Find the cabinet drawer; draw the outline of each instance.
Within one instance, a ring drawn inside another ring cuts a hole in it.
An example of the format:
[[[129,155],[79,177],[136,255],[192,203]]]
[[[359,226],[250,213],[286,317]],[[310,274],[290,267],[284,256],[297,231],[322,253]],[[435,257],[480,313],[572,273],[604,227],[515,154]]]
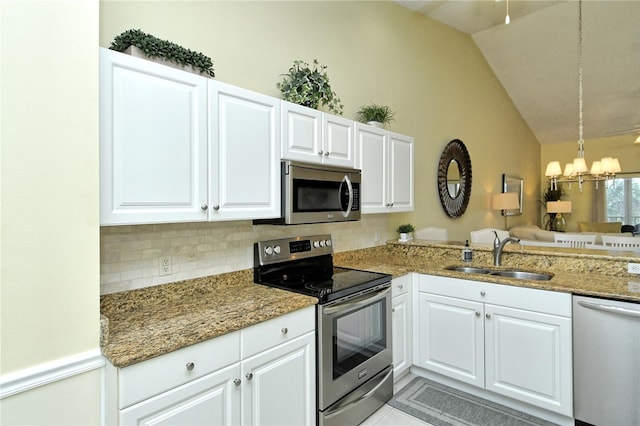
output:
[[[203,376],[240,360],[240,332],[234,332],[145,361],[120,369],[118,379],[119,408],[121,409]]]
[[[290,340],[311,331],[315,330],[315,306],[311,306],[255,325],[241,330],[241,353],[243,359]]]
[[[400,277],[393,278],[392,283],[392,297],[395,297],[407,293],[411,285],[411,273]]]

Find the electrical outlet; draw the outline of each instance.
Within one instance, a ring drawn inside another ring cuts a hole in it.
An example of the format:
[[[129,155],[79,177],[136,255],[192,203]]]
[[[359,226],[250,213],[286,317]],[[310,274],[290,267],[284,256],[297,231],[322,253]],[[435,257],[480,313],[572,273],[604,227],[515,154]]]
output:
[[[640,274],[640,263],[628,263],[628,272],[632,274]]]
[[[171,256],[161,256],[159,260],[159,275],[163,276],[164,275],[168,275],[172,274],[172,263]]]

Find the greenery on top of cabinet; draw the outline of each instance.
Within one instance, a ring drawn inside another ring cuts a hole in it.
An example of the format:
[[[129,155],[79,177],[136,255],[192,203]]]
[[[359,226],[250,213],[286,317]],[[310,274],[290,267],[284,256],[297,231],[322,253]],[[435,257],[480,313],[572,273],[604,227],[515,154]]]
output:
[[[314,59],[312,66],[301,60],[295,60],[288,73],[283,75],[282,81],[277,83],[276,87],[281,90],[284,100],[311,108],[317,109],[320,103],[326,105],[329,110],[337,114],[342,114],[343,110],[343,105],[340,99],[337,95],[331,88],[326,70],[327,65],[320,65],[317,59]]]
[[[132,29],[124,32],[114,38],[111,44],[110,49],[121,52],[132,46],[139,48],[149,57],[159,57],[178,64],[191,66],[201,71],[211,77],[215,77],[212,59],[200,52],[196,52],[169,41],[160,39],[139,30]]]
[[[378,122],[387,125],[395,119],[395,112],[389,106],[383,105],[379,105],[372,103],[370,105],[366,105],[361,107],[357,112],[357,120],[364,123],[372,122]]]

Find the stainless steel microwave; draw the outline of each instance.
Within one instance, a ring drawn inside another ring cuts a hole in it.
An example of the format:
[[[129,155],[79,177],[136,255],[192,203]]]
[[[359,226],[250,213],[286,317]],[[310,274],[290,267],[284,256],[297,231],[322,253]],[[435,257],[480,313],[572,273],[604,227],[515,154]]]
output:
[[[268,219],[254,220],[255,224],[282,224],[286,225],[350,221],[360,220],[360,196],[361,170],[325,166],[289,161],[282,161],[281,166],[282,204],[281,217],[277,219]]]

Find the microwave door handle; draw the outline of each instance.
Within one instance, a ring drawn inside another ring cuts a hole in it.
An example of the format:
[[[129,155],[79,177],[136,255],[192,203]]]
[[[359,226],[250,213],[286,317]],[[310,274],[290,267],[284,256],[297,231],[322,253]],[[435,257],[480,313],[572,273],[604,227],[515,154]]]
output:
[[[347,209],[345,212],[343,212],[344,217],[348,217],[350,214],[352,209],[353,203],[353,186],[350,180],[348,175],[345,175],[343,181],[346,182],[348,189],[349,197]]]

